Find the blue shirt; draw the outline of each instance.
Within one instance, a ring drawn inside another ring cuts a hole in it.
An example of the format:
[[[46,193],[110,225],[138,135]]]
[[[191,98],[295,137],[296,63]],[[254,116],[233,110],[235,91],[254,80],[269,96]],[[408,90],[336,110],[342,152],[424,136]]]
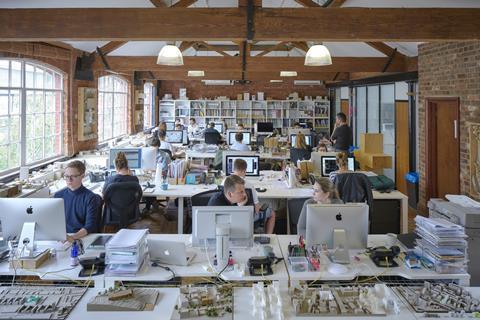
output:
[[[67,233],[73,233],[77,232],[82,228],[86,229],[88,233],[93,233],[98,232],[98,221],[97,217],[100,211],[101,203],[101,198],[97,195],[83,186],[73,191],[71,191],[68,187],[55,193],[54,198],[63,198],[64,200]]]

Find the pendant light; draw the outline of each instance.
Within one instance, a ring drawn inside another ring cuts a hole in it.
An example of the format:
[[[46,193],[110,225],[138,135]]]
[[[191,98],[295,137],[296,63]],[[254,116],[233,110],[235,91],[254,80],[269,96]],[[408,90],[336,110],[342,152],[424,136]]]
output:
[[[310,47],[307,53],[306,53],[304,65],[307,66],[322,66],[331,65],[332,61],[330,53],[327,47],[322,44],[318,44],[311,47]]]
[[[183,61],[183,57],[181,52],[178,47],[173,44],[171,44],[167,43],[166,45],[162,47],[158,55],[157,62],[157,64],[161,65],[176,66],[180,66],[184,65]]]

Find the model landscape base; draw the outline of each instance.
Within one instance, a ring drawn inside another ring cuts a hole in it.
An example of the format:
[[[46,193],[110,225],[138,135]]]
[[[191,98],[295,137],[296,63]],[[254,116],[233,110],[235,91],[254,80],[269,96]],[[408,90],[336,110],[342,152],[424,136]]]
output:
[[[176,307],[181,318],[183,319],[202,316],[217,317],[221,317],[229,313],[232,313],[233,307],[233,300],[232,295],[233,289],[232,285],[226,284],[220,284],[218,285],[212,285],[198,286],[184,285],[180,287],[180,298],[179,303]]]
[[[120,288],[116,288],[103,291],[89,301],[87,305],[87,311],[152,311],[157,303],[159,295],[159,290],[143,288],[134,288],[130,289]]]

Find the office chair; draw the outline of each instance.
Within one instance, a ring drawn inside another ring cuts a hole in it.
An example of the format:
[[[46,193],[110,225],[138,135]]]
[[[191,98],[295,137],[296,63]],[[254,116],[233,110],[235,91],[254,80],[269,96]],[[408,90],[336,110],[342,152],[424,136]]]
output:
[[[168,149],[158,149],[168,154],[171,160],[172,158],[173,160],[172,152]]]
[[[205,132],[204,135],[205,142],[206,144],[210,144],[219,145],[221,141],[221,137],[219,133],[217,132]]]
[[[104,200],[105,202],[103,214],[103,223],[107,226],[117,226],[119,229],[128,227],[128,225],[137,221],[140,216],[139,204],[142,197],[142,189],[138,182],[118,182],[108,185],[104,192]]]
[[[295,165],[296,165],[298,160],[310,160],[311,156],[311,151],[306,149],[292,148],[290,150],[290,156],[291,162]]]
[[[304,197],[306,198],[302,198],[288,199],[287,204],[287,208],[289,217],[290,229],[290,234],[297,234],[297,226],[302,209],[304,204],[310,197]]]
[[[366,175],[362,173],[356,172],[350,172],[348,173],[341,173],[336,175],[333,182],[336,186],[339,193],[340,198],[346,203],[367,203],[369,207],[369,220],[371,220],[373,209],[373,198],[372,187],[371,183]]]

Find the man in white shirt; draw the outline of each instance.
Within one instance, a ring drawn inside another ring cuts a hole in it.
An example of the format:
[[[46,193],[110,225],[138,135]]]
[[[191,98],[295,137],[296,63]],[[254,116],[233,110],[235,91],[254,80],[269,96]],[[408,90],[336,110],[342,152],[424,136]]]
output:
[[[235,141],[230,147],[231,150],[240,151],[250,151],[250,147],[249,146],[242,143],[243,139],[243,133],[239,132],[235,134]]]
[[[195,118],[190,118],[190,123],[188,127],[188,134],[191,138],[192,137],[200,132],[200,128],[199,127],[196,123],[196,122]]]
[[[255,207],[255,214],[254,221],[256,221],[263,218],[264,213],[266,221],[265,226],[265,233],[272,234],[274,230],[276,213],[270,208],[267,208],[261,212],[262,205],[260,204],[256,190],[253,184],[245,179],[247,168],[247,162],[242,159],[236,159],[233,164],[233,170],[232,174],[240,177],[245,180],[245,189],[251,189],[252,193],[253,202]]]

